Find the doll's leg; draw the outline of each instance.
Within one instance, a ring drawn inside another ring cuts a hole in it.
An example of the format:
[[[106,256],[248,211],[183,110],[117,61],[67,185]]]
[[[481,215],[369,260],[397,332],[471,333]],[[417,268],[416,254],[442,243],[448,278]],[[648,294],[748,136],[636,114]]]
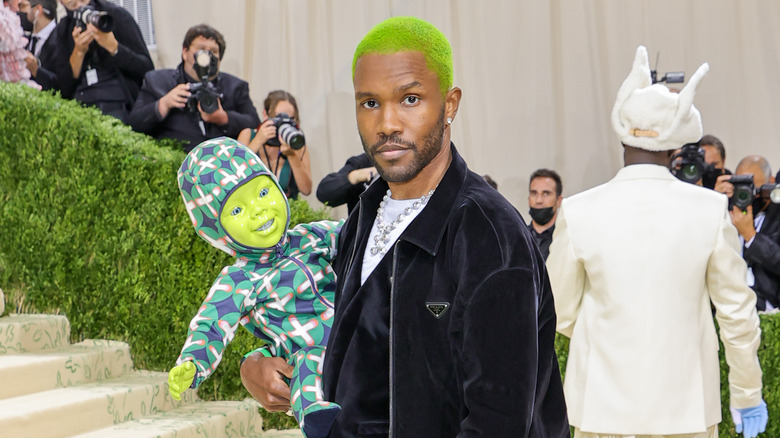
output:
[[[326,437],[329,433],[332,424],[341,408],[338,404],[325,401],[322,392],[322,367],[325,349],[321,347],[308,347],[298,351],[291,356],[290,363],[294,368],[290,382],[291,394],[291,404],[294,415],[304,433],[307,438],[315,438]]]

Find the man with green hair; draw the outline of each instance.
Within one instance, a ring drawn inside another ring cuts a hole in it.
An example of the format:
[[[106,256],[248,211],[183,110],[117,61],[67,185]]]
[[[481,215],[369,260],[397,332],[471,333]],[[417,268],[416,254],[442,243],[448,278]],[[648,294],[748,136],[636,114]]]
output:
[[[342,407],[329,437],[384,436],[405,437],[569,437],[569,429],[554,343],[556,316],[543,259],[518,211],[480,176],[470,171],[450,140],[452,124],[458,110],[462,90],[452,86],[452,56],[448,41],[433,25],[414,17],[395,17],[378,24],[358,45],[352,66],[358,129],[364,149],[381,177],[367,188],[341,231],[334,267],[337,277],[334,321],[324,361],[323,382],[324,396]],[[286,391],[279,376],[290,372],[280,360],[255,356],[245,361],[241,372],[248,390],[269,410],[287,410]]]

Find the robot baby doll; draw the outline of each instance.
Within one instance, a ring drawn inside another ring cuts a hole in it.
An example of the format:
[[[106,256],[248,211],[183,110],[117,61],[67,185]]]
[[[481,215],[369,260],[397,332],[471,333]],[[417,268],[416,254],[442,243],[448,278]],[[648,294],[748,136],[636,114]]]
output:
[[[201,143],[187,155],[178,173],[178,181],[184,203],[198,235],[215,247],[236,257],[235,264],[223,268],[189,326],[187,337],[176,365],[169,373],[169,391],[176,400],[188,388],[195,388],[216,370],[227,344],[232,340],[239,324],[264,341],[272,354],[284,358],[294,369],[290,383],[293,414],[307,438],[328,436],[331,424],[341,407],[322,398],[321,373],[325,349],[332,322],[335,276],[330,264],[336,253],[337,236],[343,222],[324,221],[301,224],[289,230],[289,205],[277,181],[254,153],[235,140],[223,137]]]

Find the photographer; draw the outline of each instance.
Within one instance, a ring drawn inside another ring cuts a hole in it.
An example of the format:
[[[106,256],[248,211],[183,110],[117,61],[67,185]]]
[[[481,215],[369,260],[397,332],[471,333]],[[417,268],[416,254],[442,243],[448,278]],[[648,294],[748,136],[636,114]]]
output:
[[[56,40],[53,36],[56,26],[56,0],[29,0],[30,9],[26,14],[27,19],[33,25],[27,48],[28,52],[25,60],[32,79],[40,85],[43,90],[59,89],[56,75],[53,70],[52,62],[56,52]]]
[[[245,128],[259,125],[259,117],[249,95],[248,83],[232,75],[219,71],[219,64],[225,53],[226,43],[221,33],[205,23],[191,27],[186,33],[182,47],[182,61],[176,69],[160,69],[146,73],[139,97],[129,117],[129,123],[135,131],[145,133],[157,138],[170,138],[182,141],[186,153],[205,140],[223,136],[235,137]],[[205,63],[205,67],[196,62],[196,55]],[[197,70],[206,75],[204,79]]]
[[[83,103],[97,107],[105,114],[115,116],[124,122],[137,96],[144,74],[154,67],[139,28],[132,16],[122,8],[114,5],[106,0],[59,0],[69,12],[56,27],[55,34],[57,49],[53,64],[63,97],[75,99]],[[100,18],[100,23],[91,22],[89,18]]]
[[[377,171],[366,154],[361,154],[350,157],[339,171],[330,173],[323,178],[318,185],[316,195],[319,200],[329,206],[334,207],[347,203],[348,212],[351,212],[358,202],[360,196],[363,192],[378,175]]]
[[[297,103],[294,97],[289,93],[283,90],[276,90],[269,93],[264,102],[263,118],[264,122],[255,129],[245,129],[239,135],[237,140],[256,153],[277,178],[288,199],[297,199],[299,192],[309,196],[312,189],[312,183],[310,159],[305,142],[305,138],[299,129],[300,121]]]
[[[751,205],[747,206],[744,210],[737,205],[732,205],[730,213],[732,221],[739,233],[743,246],[743,256],[748,265],[747,283],[757,294],[757,310],[762,311],[780,307],[780,206],[761,196],[755,196]],[[775,183],[775,179],[772,175],[770,166],[766,159],[759,156],[753,155],[742,158],[735,172],[736,176],[747,175],[752,176],[754,187]],[[726,180],[715,189],[725,194],[734,202],[735,185]],[[741,188],[753,192],[753,187]]]
[[[725,159],[725,149],[722,143],[717,137],[710,135],[705,135],[696,143],[687,144],[673,152],[670,167],[672,173],[683,181],[719,191],[719,186],[733,174],[724,167]]]

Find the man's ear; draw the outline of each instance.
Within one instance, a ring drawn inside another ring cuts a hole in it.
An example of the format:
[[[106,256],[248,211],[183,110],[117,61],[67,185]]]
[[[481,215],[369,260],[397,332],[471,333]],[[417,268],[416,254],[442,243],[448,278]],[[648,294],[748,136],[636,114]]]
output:
[[[445,118],[453,119],[454,120],[459,108],[459,104],[461,99],[462,93],[461,89],[457,87],[453,87],[446,93],[445,98]]]
[[[185,62],[185,57],[188,50],[188,48],[182,48],[182,53],[181,58],[182,62]]]

